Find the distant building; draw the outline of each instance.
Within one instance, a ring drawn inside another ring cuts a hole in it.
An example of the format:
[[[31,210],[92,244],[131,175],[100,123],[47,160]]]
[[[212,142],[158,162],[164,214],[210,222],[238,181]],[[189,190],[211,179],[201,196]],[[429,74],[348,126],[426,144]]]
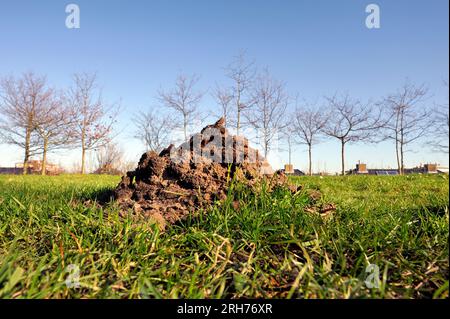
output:
[[[0,174],[13,174],[18,175],[23,173],[23,163],[16,163],[15,167],[0,167]],[[28,174],[40,174],[42,170],[42,161],[40,160],[30,160],[28,163]],[[64,172],[64,170],[57,165],[55,164],[50,163],[46,163],[46,174],[49,175],[58,175]]]
[[[285,166],[284,164],[284,169],[279,170],[287,175],[298,176],[304,176],[305,174],[305,173],[298,169],[294,169],[292,164],[286,164]]]
[[[0,174],[17,175],[22,174],[23,170],[22,168],[12,167],[0,167]]]
[[[287,174],[293,174],[294,172],[294,168],[292,164],[285,164],[284,167],[284,172]]]
[[[352,169],[346,172],[347,175],[398,175],[398,170],[396,169],[368,169],[366,164],[364,163],[357,163],[355,169]]]
[[[366,164],[362,163],[358,163],[355,168],[350,170],[345,173],[351,175],[398,175],[398,169],[372,168],[368,169]],[[434,164],[428,164],[420,165],[416,167],[412,168],[405,168],[404,171],[405,174],[437,174],[439,173],[444,174],[448,174],[448,168],[439,167],[435,162]]]
[[[439,172],[437,171],[438,165],[436,164],[424,164],[423,166],[421,165],[417,167],[409,169],[405,169],[405,173],[413,173],[432,174],[436,174]]]

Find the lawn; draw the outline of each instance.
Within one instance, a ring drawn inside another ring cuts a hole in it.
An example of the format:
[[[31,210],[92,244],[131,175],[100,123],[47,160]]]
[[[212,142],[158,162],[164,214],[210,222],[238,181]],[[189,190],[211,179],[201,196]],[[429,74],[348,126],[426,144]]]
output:
[[[281,188],[270,194],[264,192],[255,194],[235,183],[225,203],[218,203],[207,212],[200,212],[192,218],[160,232],[153,222],[119,218],[114,202],[102,208],[95,199],[113,188],[120,180],[116,176],[65,176],[51,177],[2,175],[0,179],[0,298],[262,298],[448,298],[449,256],[449,185],[447,176],[398,176],[299,177],[292,180],[304,187],[295,195]],[[324,217],[306,208],[313,203],[310,194],[318,190],[324,195],[319,201],[336,204],[337,210]]]

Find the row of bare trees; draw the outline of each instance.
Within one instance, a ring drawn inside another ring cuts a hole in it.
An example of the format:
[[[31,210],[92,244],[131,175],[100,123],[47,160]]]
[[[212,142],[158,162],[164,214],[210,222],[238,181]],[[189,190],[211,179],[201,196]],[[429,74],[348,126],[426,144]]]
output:
[[[407,81],[399,90],[380,99],[380,101],[363,103],[346,95],[340,96],[327,97],[324,107],[317,109],[301,107],[296,109],[293,134],[298,138],[299,143],[308,145],[309,155],[309,175],[312,171],[311,150],[313,145],[319,143],[322,137],[329,137],[339,140],[341,147],[341,174],[345,174],[345,148],[347,144],[360,142],[375,143],[386,141],[391,141],[394,147],[398,170],[399,174],[403,174],[405,169],[405,155],[411,148],[412,144],[427,136],[434,139],[425,143],[441,151],[448,152],[448,140],[449,136],[448,111],[441,107],[431,107],[426,105],[429,97],[428,90],[423,86],[418,86]]]
[[[414,143],[429,136],[428,144],[435,151],[448,152],[448,105],[430,106],[428,89],[408,82],[398,90],[376,101],[363,102],[347,94],[325,97],[323,102],[314,106],[301,102],[289,95],[284,82],[274,78],[267,68],[260,70],[241,53],[224,69],[228,84],[217,84],[211,94],[218,106],[209,115],[226,117],[225,126],[239,134],[245,128],[254,128],[259,134],[257,141],[267,157],[278,138],[283,137],[289,149],[289,164],[291,160],[292,148],[296,145],[306,145],[308,152],[308,173],[312,175],[312,159],[313,147],[327,138],[338,140],[340,147],[341,173],[345,174],[346,145],[357,143],[378,143],[384,141],[392,141],[399,173],[403,174],[405,167],[405,155]],[[95,74],[77,74],[73,76],[73,84],[65,90],[58,90],[48,84],[45,77],[26,72],[19,78],[5,77],[0,80],[0,141],[21,147],[24,151],[24,175],[31,156],[42,156],[42,174],[44,174],[48,153],[60,149],[67,150],[76,148],[80,150],[81,165],[80,172],[86,173],[86,153],[92,150],[98,150],[98,163],[110,167],[111,158],[117,159],[119,153],[111,142],[113,129],[119,110],[119,105],[105,102]],[[136,114],[134,121],[136,128],[135,137],[141,140],[148,150],[160,151],[164,146],[176,141],[175,129],[181,130],[184,141],[188,138],[196,121],[201,121],[203,116],[200,111],[201,102],[206,93],[198,89],[199,76],[178,75],[173,89],[159,89],[156,98],[159,109],[151,109]]]
[[[266,157],[270,151],[276,139],[283,136],[289,150],[289,163],[291,163],[291,152],[294,145],[306,145],[308,150],[308,173],[312,175],[312,147],[326,138],[338,140],[340,147],[341,174],[345,174],[345,166],[346,146],[355,143],[377,143],[385,141],[392,141],[399,173],[403,174],[405,167],[405,154],[411,150],[412,144],[428,136],[432,136],[432,140],[426,143],[435,150],[448,152],[448,105],[436,107],[430,106],[428,90],[423,85],[418,86],[408,81],[398,90],[376,101],[363,102],[352,97],[348,94],[325,97],[323,103],[314,107],[305,103],[298,103],[298,98],[292,99],[287,92],[285,83],[274,78],[266,68],[259,72],[253,61],[248,61],[244,53],[240,53],[225,69],[225,74],[229,81],[228,85],[216,85],[212,93],[217,105],[216,110],[212,115],[225,117],[225,127],[234,129],[237,134],[245,127],[255,128],[260,136],[258,140]],[[157,98],[159,105],[175,111],[173,115],[162,115],[155,110],[151,110],[138,114],[135,121],[137,125],[136,137],[143,141],[148,149],[158,151],[167,144],[174,129],[182,129],[185,140],[189,135],[189,127],[193,125],[194,120],[200,118],[199,106],[205,93],[195,89],[199,76],[179,75],[175,83],[174,89],[158,92]],[[287,111],[294,101],[296,106],[294,112]]]
[[[17,78],[12,76],[5,77],[0,80],[0,141],[20,147],[24,151],[23,174],[27,174],[29,161],[32,156],[42,156],[42,175],[46,174],[47,157],[49,153],[59,149],[67,150],[76,148],[80,148],[81,158],[81,173],[85,174],[86,166],[86,152],[101,147],[111,141],[112,127],[115,122],[118,110],[118,105],[104,103],[95,74],[74,74],[71,88],[59,90],[49,85],[45,77],[29,72]]]
[[[273,141],[279,130],[285,126],[284,119],[285,113],[289,103],[289,98],[284,83],[274,78],[266,67],[259,73],[253,62],[247,62],[244,53],[240,53],[225,69],[225,74],[229,81],[229,86],[217,85],[211,94],[219,107],[209,114],[218,117],[225,117],[225,127],[234,129],[239,135],[243,127],[251,127],[257,130],[261,135],[258,140],[262,147],[266,157],[269,152]],[[167,144],[175,129],[181,129],[185,140],[189,137],[190,129],[196,121],[202,120],[203,116],[200,111],[200,103],[206,92],[195,89],[200,77],[196,75],[191,76],[179,75],[175,82],[174,88],[170,90],[160,90],[156,97],[158,103],[157,108],[138,113],[135,118],[136,128],[135,137],[141,140],[146,145],[147,149],[157,151],[161,150],[162,146]],[[158,111],[162,108],[172,111],[167,115],[163,115]]]

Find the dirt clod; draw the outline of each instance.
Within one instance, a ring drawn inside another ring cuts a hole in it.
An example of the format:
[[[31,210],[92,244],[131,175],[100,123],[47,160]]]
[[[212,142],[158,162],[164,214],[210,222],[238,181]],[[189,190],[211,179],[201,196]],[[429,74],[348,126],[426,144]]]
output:
[[[266,160],[260,155],[258,151],[249,147],[248,139],[238,136],[231,136],[223,125],[223,118],[214,124],[206,126],[200,133],[194,135],[186,142],[177,147],[171,145],[158,154],[152,151],[143,154],[136,169],[126,174],[115,190],[114,195],[122,209],[122,215],[131,212],[136,215],[151,218],[163,228],[168,224],[174,223],[199,210],[210,206],[214,201],[226,199],[229,185],[233,178],[250,187],[255,187],[264,179],[268,180],[269,189],[287,183],[286,175],[274,171]]]

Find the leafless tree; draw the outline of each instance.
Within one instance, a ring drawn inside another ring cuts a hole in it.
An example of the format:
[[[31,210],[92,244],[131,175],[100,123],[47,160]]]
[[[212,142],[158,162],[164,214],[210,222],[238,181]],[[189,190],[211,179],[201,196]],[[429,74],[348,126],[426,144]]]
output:
[[[149,110],[145,112],[139,112],[136,116],[134,122],[136,126],[135,136],[134,137],[142,141],[145,145],[147,150],[155,151],[159,153],[162,149],[168,145],[171,140],[171,135],[173,127],[172,122],[169,116],[165,115],[159,115],[155,110]]]
[[[97,78],[95,74],[82,73],[74,75],[74,85],[70,90],[69,94],[72,106],[76,112],[77,117],[75,129],[76,138],[78,139],[78,144],[81,148],[81,174],[85,174],[85,157],[87,151],[102,147],[110,142],[113,126],[119,111],[119,106],[116,104],[108,104],[103,101],[100,90],[97,84]]]
[[[284,140],[286,147],[287,145],[288,157],[288,164],[291,165],[292,163],[292,152],[295,146],[295,130],[292,124],[292,121],[290,117],[291,114],[288,114],[286,118],[280,133],[281,133],[280,137]]]
[[[449,110],[448,105],[444,106],[445,105],[440,105],[436,107],[434,121],[435,119],[435,133],[433,137],[433,140],[429,142],[435,151],[443,153],[449,153]]]
[[[225,121],[224,125],[226,129],[230,124],[234,122],[233,113],[233,96],[231,90],[220,86],[216,85],[216,88],[213,93],[213,97],[216,101],[220,108],[220,113],[213,113],[214,116],[219,118],[223,117]]]
[[[28,163],[31,157],[39,153],[38,144],[34,133],[36,128],[36,119],[40,114],[45,106],[52,101],[53,90],[48,88],[45,76],[38,76],[31,72],[23,74],[18,80],[11,76],[3,78],[0,83],[1,89],[0,116],[0,138],[6,143],[18,146],[24,150],[23,174],[27,174],[28,170]]]
[[[35,130],[40,142],[39,144],[42,154],[42,166],[41,174],[46,175],[47,154],[52,151],[57,149],[68,148],[75,145],[75,141],[74,127],[76,116],[75,112],[70,105],[66,103],[65,99],[61,93],[55,93],[53,95],[43,107],[35,119]]]
[[[236,112],[236,134],[239,135],[242,123],[241,122],[241,116],[244,110],[250,107],[255,102],[252,98],[251,90],[256,73],[256,69],[253,62],[248,62],[246,58],[245,52],[241,51],[225,69],[227,77],[233,81],[232,94]]]
[[[160,90],[158,93],[158,97],[160,101],[164,106],[181,114],[182,118],[182,122],[181,126],[183,130],[185,140],[188,140],[188,129],[195,117],[199,115],[199,104],[203,96],[203,93],[195,91],[195,85],[199,82],[199,77],[195,75],[190,77],[183,75],[179,75],[176,79],[175,88],[169,91]]]
[[[434,131],[432,136],[432,140],[428,142],[431,146],[434,151],[442,153],[449,153],[449,105],[447,99],[447,103],[438,105],[433,109],[434,115],[434,122],[435,120]],[[447,98],[448,96],[448,84],[446,81],[444,84],[447,89]]]
[[[296,141],[300,144],[307,145],[308,149],[308,174],[312,176],[312,147],[320,142],[320,136],[328,120],[328,114],[326,110],[315,108],[308,105],[300,107],[298,105],[291,120],[294,131],[294,136],[296,137]]]
[[[120,147],[115,143],[111,142],[103,145],[96,150],[96,160],[97,166],[96,173],[105,174],[115,174],[119,171],[121,171],[121,167],[124,161],[124,153]]]
[[[122,173],[124,174],[129,171],[133,171],[136,167],[136,163],[133,159],[133,161],[128,160],[124,160],[120,166],[119,168]]]
[[[381,103],[384,107],[386,111],[386,116],[388,119],[384,127],[384,137],[389,140],[392,140],[395,144],[397,163],[399,174],[403,174],[405,166],[404,163],[405,153],[410,145],[426,135],[429,131],[433,124],[433,118],[430,110],[422,104],[426,98],[428,91],[423,85],[419,86],[412,84],[407,81],[397,92],[386,96]]]
[[[341,145],[341,174],[345,176],[345,146],[349,143],[364,142],[373,141],[377,132],[383,125],[381,108],[377,108],[370,102],[364,104],[357,100],[351,99],[347,94],[339,98],[335,96],[326,98],[329,105],[329,117],[327,122],[323,129],[324,133],[329,136],[338,139]]]
[[[283,128],[284,124],[284,117],[287,106],[289,102],[289,97],[286,91],[284,83],[273,78],[266,68],[262,73],[257,76],[252,93],[252,97],[254,104],[251,109],[248,109],[244,114],[248,123],[255,129],[257,130],[261,140],[260,143],[262,145],[264,152],[264,156],[267,157],[274,139]]]
[[[95,169],[94,173],[99,174],[120,175],[132,170],[136,167],[136,162],[132,161],[126,160],[124,151],[117,143],[111,142],[97,149],[95,155],[96,155],[95,164],[97,168]]]

